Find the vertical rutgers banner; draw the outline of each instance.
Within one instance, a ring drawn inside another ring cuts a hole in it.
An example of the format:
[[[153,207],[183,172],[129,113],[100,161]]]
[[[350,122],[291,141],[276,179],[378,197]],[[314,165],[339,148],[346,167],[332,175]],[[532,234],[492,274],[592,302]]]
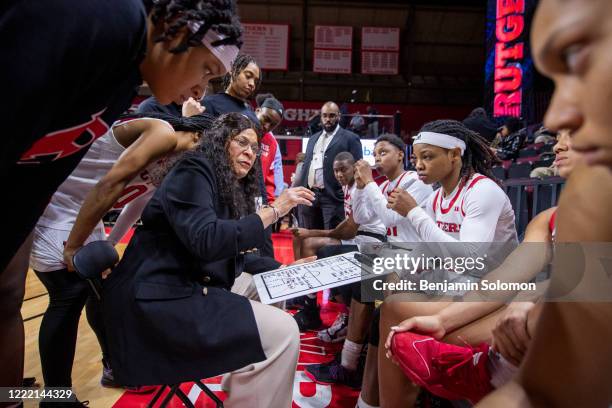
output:
[[[489,0],[487,8],[487,25],[486,29],[487,55],[485,70],[485,106],[494,118],[500,118],[509,116],[518,117],[530,121],[533,116],[533,102],[529,91],[533,84],[535,72],[530,48],[529,37],[532,18],[537,4],[537,0]]]

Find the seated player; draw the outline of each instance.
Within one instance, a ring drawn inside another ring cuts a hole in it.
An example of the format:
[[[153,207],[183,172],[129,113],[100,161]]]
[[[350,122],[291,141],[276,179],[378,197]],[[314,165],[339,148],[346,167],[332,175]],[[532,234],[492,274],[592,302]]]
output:
[[[355,181],[357,188],[353,194],[353,219],[360,225],[375,216],[379,217],[387,230],[387,240],[393,242],[415,242],[417,238],[416,231],[409,225],[402,223],[403,217],[387,207],[389,193],[397,189],[407,190],[420,201],[424,202],[431,193],[433,189],[420,181],[415,171],[405,171],[404,166],[405,144],[397,135],[385,134],[377,139],[374,150],[375,166],[378,172],[386,177],[386,181],[379,186],[374,182],[371,165],[362,159],[355,164]],[[354,283],[341,293],[350,300],[350,315],[348,321],[347,339],[344,344],[342,352],[331,363],[307,366],[306,373],[314,381],[322,383],[342,383],[357,388],[361,386],[363,376],[364,364],[359,361],[364,349],[374,310],[374,302],[363,302],[361,298],[361,283]],[[366,388],[373,384],[377,387],[376,374],[376,354],[371,339],[365,364],[366,377],[363,393],[374,393]],[[319,255],[328,248],[319,249]]]
[[[504,300],[492,293],[491,300],[484,302],[478,300],[488,297],[487,293],[467,294],[463,302],[454,302],[433,315],[411,317],[392,328],[385,345],[389,356],[397,362],[413,383],[423,386],[436,395],[451,399],[469,399],[475,403],[494,388],[505,384],[517,370],[529,346],[542,305],[538,300],[542,293],[531,294],[531,300],[506,304]],[[512,282],[529,281],[552,261],[552,252],[556,229],[555,224],[557,207],[553,207],[538,214],[528,225],[524,240],[499,268],[487,275],[487,280],[505,279],[512,275]],[[567,178],[575,167],[583,161],[582,155],[573,150],[569,132],[559,132],[554,150],[556,157],[555,161],[561,176]],[[447,358],[447,365],[441,365],[433,362],[450,353],[455,353],[453,358]],[[418,364],[414,361],[417,348],[422,358]],[[483,353],[480,359],[471,359],[478,351]],[[450,344],[441,344],[436,341],[430,341],[431,337]],[[415,348],[404,346],[415,341]],[[434,375],[423,375],[424,368]],[[457,369],[451,371],[446,369],[452,365]],[[482,347],[483,341],[491,345]],[[425,339],[423,335],[428,335],[430,339]],[[396,335],[396,345],[392,347]],[[465,347],[466,343],[475,347]]]
[[[357,224],[353,218],[353,198],[356,187],[354,176],[354,158],[350,152],[341,152],[334,158],[333,167],[335,177],[343,188],[345,218],[334,230],[311,230],[303,228],[297,228],[292,231],[298,243],[297,247],[298,251],[295,255],[296,259],[315,255],[318,249],[327,245],[343,245],[339,253],[357,250],[360,243],[373,242],[386,242],[386,230],[384,226],[375,214],[364,224]]]
[[[424,125],[414,141],[415,166],[420,179],[429,184],[440,183],[441,187],[432,193],[423,209],[406,191],[391,192],[388,205],[404,218],[404,222],[416,229],[418,241],[453,244],[444,248],[456,256],[481,256],[490,248],[492,242],[501,242],[516,246],[517,240],[513,210],[507,196],[496,182],[491,170],[495,159],[485,141],[477,134],[458,121],[448,120],[438,120]],[[409,383],[398,367],[385,357],[385,348],[379,347],[378,367],[381,406],[409,406],[415,402],[418,390]],[[384,341],[391,327],[412,316],[433,314],[449,305],[447,301],[429,302],[413,301],[414,293],[386,299],[381,308],[380,336]],[[480,276],[443,271],[447,280],[451,282],[464,282],[478,280]]]

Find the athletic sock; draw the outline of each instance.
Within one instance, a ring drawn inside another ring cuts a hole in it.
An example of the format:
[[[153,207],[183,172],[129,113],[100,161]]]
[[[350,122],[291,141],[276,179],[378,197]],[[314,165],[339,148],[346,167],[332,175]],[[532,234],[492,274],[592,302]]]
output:
[[[341,355],[341,364],[343,367],[353,371],[357,369],[358,362],[361,352],[363,348],[363,344],[359,344],[351,341],[347,339],[344,343]]]
[[[510,381],[518,371],[518,368],[508,361],[499,353],[490,348],[489,351],[489,358],[487,362],[487,368],[491,378],[490,382],[495,388],[499,388]]]

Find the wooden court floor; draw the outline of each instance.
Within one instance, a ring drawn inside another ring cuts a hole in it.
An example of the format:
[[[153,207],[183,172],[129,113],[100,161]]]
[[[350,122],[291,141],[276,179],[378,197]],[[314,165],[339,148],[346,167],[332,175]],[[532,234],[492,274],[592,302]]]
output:
[[[89,326],[83,310],[80,321],[78,335],[76,353],[72,373],[73,388],[79,400],[89,400],[89,406],[96,408],[111,407],[123,393],[123,389],[115,389],[105,388],[100,385],[100,378],[102,374],[101,352],[95,335]],[[25,364],[24,377],[36,377],[38,383],[42,386],[43,382],[38,346],[38,335],[43,313],[46,309],[48,304],[48,293],[33,271],[29,269],[26,282],[26,288],[23,305],[21,310],[24,321],[25,333]],[[38,407],[38,402],[32,401],[25,401],[25,407]],[[118,249],[122,252],[125,246],[118,243]]]

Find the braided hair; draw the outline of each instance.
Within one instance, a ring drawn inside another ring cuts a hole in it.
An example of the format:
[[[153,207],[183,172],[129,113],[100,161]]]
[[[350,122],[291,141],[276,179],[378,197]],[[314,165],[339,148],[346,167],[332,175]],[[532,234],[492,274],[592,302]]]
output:
[[[475,173],[479,173],[491,179],[499,182],[492,172],[492,165],[500,163],[499,159],[493,153],[485,140],[477,133],[469,129],[461,122],[454,120],[437,120],[425,124],[420,131],[423,132],[433,132],[445,134],[459,139],[465,142],[466,148],[462,156],[461,177],[466,181]]]
[[[253,57],[247,54],[239,54],[233,62],[231,69],[223,78],[223,84],[224,90],[228,89],[232,81],[251,63],[259,66]],[[260,75],[255,84],[255,88],[253,94],[258,91],[262,79]]]
[[[207,32],[211,29],[225,36],[224,39],[213,42],[211,46],[230,45],[236,45],[239,49],[242,44],[242,28],[236,10],[235,0],[143,0],[146,9],[154,25],[168,24],[163,33],[153,40],[157,42],[166,41],[175,37],[182,28],[188,27],[190,34],[177,46],[169,50],[172,53],[180,53],[185,51],[190,47],[202,46],[202,40]],[[194,32],[190,30],[194,27]]]
[[[258,157],[245,178],[237,179],[232,170],[228,159],[227,144],[231,139],[243,131],[252,128],[257,134],[259,143],[261,136],[260,128],[243,114],[234,112],[221,115],[213,123],[211,129],[205,132],[201,146],[201,152],[214,168],[217,186],[222,202],[227,205],[233,218],[239,218],[254,213],[256,209],[256,198],[261,196],[259,181],[261,165]]]

